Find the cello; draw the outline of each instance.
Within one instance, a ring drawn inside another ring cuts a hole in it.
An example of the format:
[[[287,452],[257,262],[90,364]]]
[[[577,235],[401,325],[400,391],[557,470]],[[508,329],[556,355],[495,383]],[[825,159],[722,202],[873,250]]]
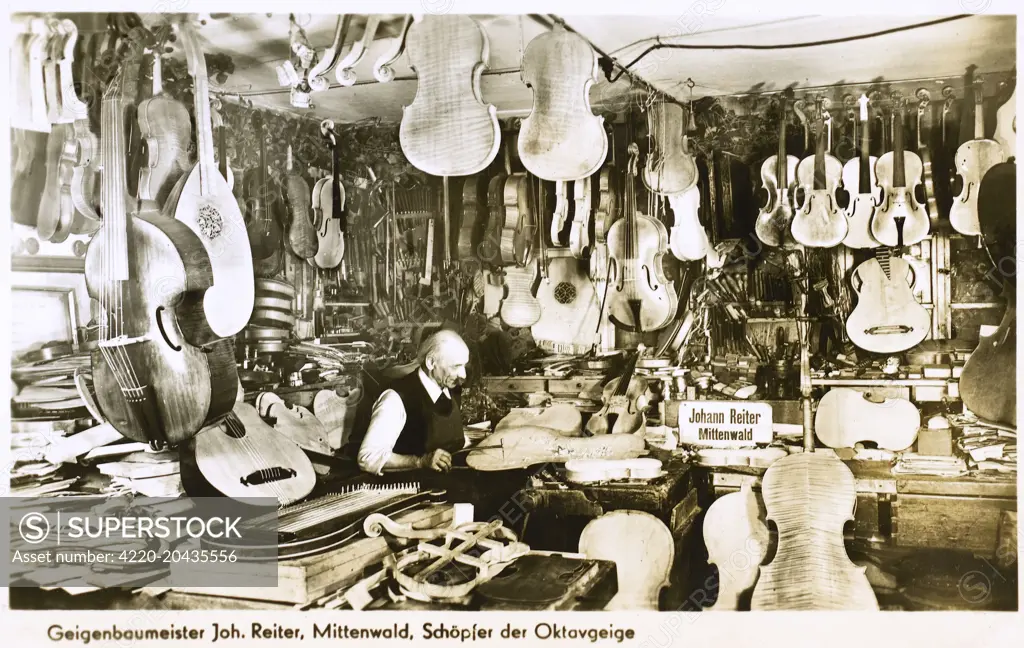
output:
[[[841,183],[843,164],[829,153],[827,131],[831,126],[831,118],[826,111],[827,106],[823,101],[820,105],[818,118],[814,125],[816,140],[815,155],[802,159],[797,168],[797,177],[802,193],[802,203],[794,216],[791,228],[793,239],[804,246],[825,248],[837,246],[848,234],[848,223],[837,203],[835,194]]]
[[[406,35],[406,48],[411,66],[417,74],[417,87],[414,102],[404,108],[399,133],[401,150],[412,165],[428,174],[441,177],[470,175],[484,170],[495,158],[499,150],[501,135],[495,106],[484,104],[481,99],[480,79],[488,57],[488,41],[480,25],[468,15],[428,15],[417,16]]]
[[[894,92],[892,97],[893,131],[893,150],[881,156],[875,166],[877,180],[881,188],[881,197],[871,224],[872,235],[883,245],[893,247],[915,244],[924,239],[930,231],[930,221],[924,207],[915,200],[915,188],[919,184],[923,168],[921,160],[915,153],[905,150],[903,121],[905,101],[899,93]]]
[[[529,43],[523,55],[521,80],[533,91],[533,110],[523,122],[517,145],[520,159],[527,170],[541,179],[563,183],[582,179],[590,176],[600,168],[608,153],[608,139],[604,127],[604,118],[593,115],[589,98],[590,89],[599,79],[598,55],[582,36],[567,30],[561,25],[555,25],[550,31],[540,34]],[[553,236],[553,242],[557,245],[557,237]]]
[[[633,142],[629,147],[630,158],[626,174],[625,211],[623,218],[611,225],[607,235],[609,255],[609,279],[612,283],[607,299],[610,322],[624,331],[643,333],[658,330],[668,325],[676,315],[678,300],[674,285],[664,274],[662,261],[667,252],[668,234],[663,224],[655,219],[638,213],[635,196],[635,178],[637,171],[638,146]]]
[[[766,160],[762,165],[760,172],[762,191],[767,195],[764,205],[760,210],[755,223],[755,232],[759,240],[772,248],[782,246],[791,240],[791,226],[794,214],[793,203],[793,192],[797,166],[799,161],[797,157],[786,154],[786,130],[788,118],[788,96],[784,95],[780,97],[780,113],[778,153]]]
[[[267,175],[266,145],[263,118],[260,112],[256,111],[252,115],[252,123],[259,145],[258,166],[248,172],[245,180],[243,192],[245,202],[248,208],[247,233],[253,257],[254,275],[260,277],[273,277],[283,268],[283,239],[277,212],[282,204],[276,186],[272,185]]]
[[[192,292],[209,292],[214,281],[211,264],[201,239],[182,222],[154,214],[138,217],[128,211],[135,201],[128,193],[125,154],[125,126],[127,110],[135,99],[139,65],[138,46],[134,46],[106,91],[102,105],[102,193],[103,225],[88,247],[85,263],[87,289],[100,305],[98,349],[92,353],[91,366],[98,404],[108,423],[125,437],[159,448],[184,441],[232,411],[238,384],[232,340],[220,340],[201,350],[183,339],[175,306]]]
[[[848,221],[848,232],[843,241],[844,246],[857,249],[877,247],[879,244],[871,234],[870,225],[876,209],[875,197],[878,187],[875,172],[877,158],[870,155],[870,127],[868,107],[869,101],[868,96],[862,95],[859,100],[860,149],[859,156],[848,161],[843,168],[843,182],[851,197],[846,213]]]
[[[688,190],[696,185],[698,178],[697,164],[689,151],[685,132],[686,124],[682,107],[674,103],[659,103],[652,106],[648,122],[653,144],[643,171],[644,182],[648,189],[655,193],[668,196],[679,194]]]
[[[215,161],[206,65],[195,29],[188,19],[183,19],[179,27],[189,71],[195,82],[194,100],[198,162],[179,181],[164,205],[164,215],[171,216],[191,229],[203,243],[212,269],[214,283],[199,302],[187,302],[178,308],[190,307],[192,312],[184,329],[185,336],[191,344],[202,345],[237,334],[247,325],[253,310],[255,294],[252,253],[247,241],[245,225],[239,205],[224,177],[218,171]]]
[[[332,153],[332,172],[330,177],[319,179],[313,189],[312,204],[315,212],[320,212],[314,221],[319,224],[317,228],[318,250],[311,262],[321,269],[335,269],[342,261],[345,250],[345,238],[346,222],[345,207],[346,193],[340,178],[339,145],[333,122],[328,119],[321,123],[320,129]],[[323,213],[329,204],[330,215]]]
[[[961,193],[955,198],[950,210],[950,220],[954,229],[961,234],[975,236],[981,234],[978,212],[978,194],[982,180],[989,169],[1006,160],[1006,151],[996,140],[985,138],[983,106],[983,88],[981,79],[977,77],[974,81],[974,138],[960,145],[955,156],[955,166],[962,183]]]

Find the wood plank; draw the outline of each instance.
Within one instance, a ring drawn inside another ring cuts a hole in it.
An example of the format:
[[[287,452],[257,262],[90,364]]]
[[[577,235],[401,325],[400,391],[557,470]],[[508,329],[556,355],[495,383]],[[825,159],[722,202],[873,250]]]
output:
[[[1004,510],[1016,510],[1016,499],[937,496],[901,494],[898,498],[898,505],[896,542],[898,546],[960,549],[974,552],[987,558],[992,557],[996,549],[1000,516]]]

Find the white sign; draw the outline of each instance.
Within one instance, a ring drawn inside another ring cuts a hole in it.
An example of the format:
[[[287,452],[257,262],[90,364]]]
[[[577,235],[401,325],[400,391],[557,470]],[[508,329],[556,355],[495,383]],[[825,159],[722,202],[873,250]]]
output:
[[[773,439],[772,418],[772,410],[769,403],[737,401],[685,401],[680,403],[679,414],[680,443],[709,446],[739,447],[770,443]]]

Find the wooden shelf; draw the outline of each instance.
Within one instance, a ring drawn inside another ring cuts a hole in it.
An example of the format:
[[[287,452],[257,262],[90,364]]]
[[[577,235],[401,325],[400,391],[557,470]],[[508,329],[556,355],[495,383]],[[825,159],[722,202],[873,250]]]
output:
[[[811,386],[840,386],[881,387],[945,387],[951,379],[868,379],[862,378],[846,379],[842,378],[836,379],[811,378]]]

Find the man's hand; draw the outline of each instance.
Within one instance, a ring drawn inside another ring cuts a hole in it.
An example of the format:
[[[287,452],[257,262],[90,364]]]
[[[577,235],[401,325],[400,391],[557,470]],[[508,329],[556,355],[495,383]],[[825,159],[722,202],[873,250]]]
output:
[[[438,449],[420,457],[420,464],[421,468],[429,469],[438,472],[447,472],[451,469],[452,463],[452,458],[450,453],[442,449]]]

